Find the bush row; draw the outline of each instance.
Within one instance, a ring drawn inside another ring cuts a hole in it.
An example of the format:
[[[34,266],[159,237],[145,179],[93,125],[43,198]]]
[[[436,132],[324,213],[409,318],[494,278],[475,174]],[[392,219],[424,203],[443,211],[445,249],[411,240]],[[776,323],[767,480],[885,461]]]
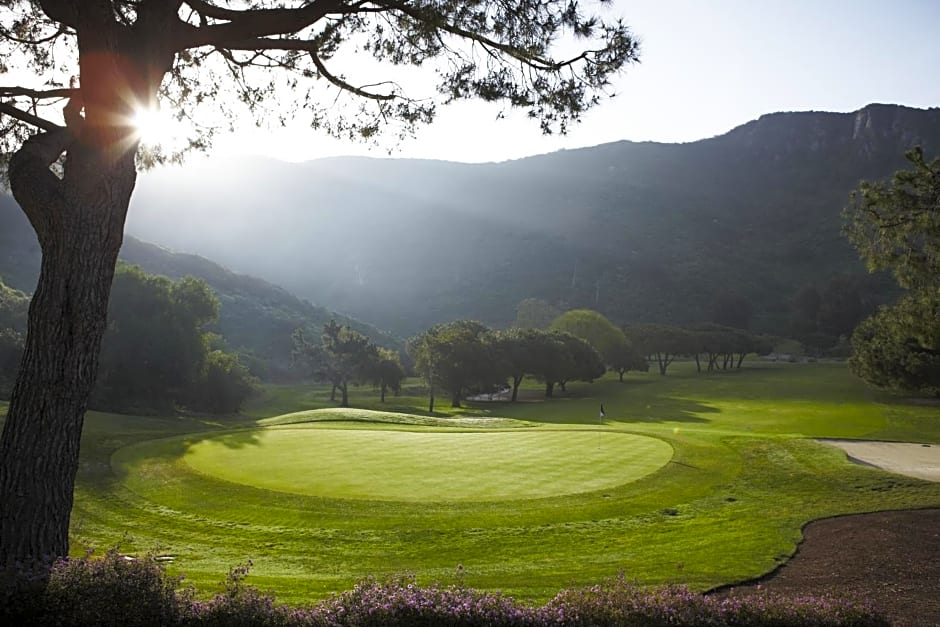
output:
[[[417,585],[413,577],[404,576],[382,581],[367,578],[350,590],[309,607],[297,608],[275,603],[274,598],[246,584],[247,566],[231,570],[224,591],[207,602],[194,599],[192,588],[180,588],[181,578],[169,577],[153,558],[130,560],[111,550],[103,559],[82,558],[57,562],[45,587],[7,576],[0,597],[0,624],[71,626],[155,626],[234,627],[247,626],[294,627],[529,626],[585,627],[590,626],[814,626],[883,626],[889,624],[882,614],[865,602],[819,597],[794,598],[767,594],[719,597],[700,595],[678,585],[652,589],[633,586],[621,576],[602,585],[563,591],[544,605],[535,608],[498,593],[481,592],[463,586]]]

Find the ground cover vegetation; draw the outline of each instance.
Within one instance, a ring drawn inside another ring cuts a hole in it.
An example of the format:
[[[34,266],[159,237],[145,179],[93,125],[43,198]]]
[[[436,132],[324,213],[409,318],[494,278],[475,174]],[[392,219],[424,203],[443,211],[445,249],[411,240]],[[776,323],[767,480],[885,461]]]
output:
[[[84,414],[97,374],[99,352],[106,325],[108,296],[139,164],[170,159],[175,150],[206,146],[216,125],[206,121],[245,116],[276,122],[303,108],[314,126],[334,135],[369,140],[387,129],[407,136],[418,125],[432,122],[438,105],[476,98],[521,109],[547,133],[564,130],[604,97],[613,77],[638,59],[638,43],[623,21],[606,21],[576,2],[559,1],[513,4],[481,0],[472,2],[295,2],[261,1],[233,8],[199,0],[116,0],[31,2],[24,0],[0,4],[0,47],[5,69],[36,82],[0,88],[0,149],[9,156],[7,172],[10,189],[37,236],[44,257],[29,312],[29,332],[0,442],[0,568],[48,569],[51,558],[68,554],[68,529]],[[367,54],[388,73],[400,65],[434,66],[436,87],[431,94],[406,94],[398,82],[351,78],[330,68],[343,52]],[[143,150],[135,116],[162,103],[171,104],[175,115],[198,123],[183,145]],[[560,40],[572,37],[579,43],[569,58],[559,55]]]
[[[360,409],[341,409],[329,400],[330,386],[276,386],[248,402],[244,416],[226,424],[194,417],[138,417],[91,413],[86,431],[72,527],[74,555],[119,545],[121,553],[141,556],[154,550],[172,574],[183,573],[205,599],[230,567],[253,560],[248,581],[290,603],[306,603],[349,588],[364,577],[414,572],[417,586],[461,584],[542,604],[566,587],[594,584],[623,571],[627,580],[642,586],[681,583],[694,592],[763,574],[792,555],[804,522],[821,517],[854,512],[940,505],[940,486],[849,463],[841,452],[806,438],[841,437],[940,443],[934,408],[874,394],[842,364],[745,364],[741,369],[698,373],[693,361],[674,361],[667,376],[630,372],[623,383],[613,374],[592,383],[569,383],[567,391],[545,400],[543,384],[529,377],[522,382],[519,402],[463,402],[461,409],[427,412],[424,383],[406,380],[400,396],[381,403],[378,391],[353,396]],[[560,477],[595,466],[603,484],[572,493],[561,483],[535,499],[530,491],[540,478]],[[498,450],[519,437],[535,437],[535,457],[501,473]],[[463,436],[481,456],[478,467],[466,471],[453,456]],[[384,499],[374,492],[336,493],[355,483],[375,491],[384,480],[393,497]],[[482,493],[473,494],[454,473],[479,475]],[[341,455],[340,446],[350,452],[345,461],[316,467],[317,456]],[[667,464],[653,460],[660,445],[673,449]],[[355,451],[367,445],[371,466],[361,467]],[[636,456],[618,448],[617,442],[636,442]],[[419,450],[424,472],[409,474]],[[598,403],[604,403],[607,416],[599,422]],[[453,483],[454,498],[441,497]],[[246,474],[239,464],[259,469]],[[493,448],[491,465],[482,463]]]
[[[303,608],[280,604],[244,582],[250,567],[232,568],[223,591],[206,601],[195,600],[190,589],[176,590],[177,579],[169,576],[152,556],[130,562],[116,552],[110,552],[101,560],[91,561],[85,558],[59,562],[53,567],[47,588],[20,598],[16,606],[4,605],[0,616],[25,624],[54,624],[135,627],[229,627],[239,625],[293,627],[495,627],[682,626],[827,627],[885,627],[891,623],[877,609],[863,601],[853,601],[825,596],[798,598],[772,594],[729,595],[723,598],[704,597],[678,585],[652,590],[638,588],[621,577],[595,586],[564,590],[543,605],[524,603],[502,594],[479,591],[460,584],[419,586],[412,577],[364,580],[345,593]]]

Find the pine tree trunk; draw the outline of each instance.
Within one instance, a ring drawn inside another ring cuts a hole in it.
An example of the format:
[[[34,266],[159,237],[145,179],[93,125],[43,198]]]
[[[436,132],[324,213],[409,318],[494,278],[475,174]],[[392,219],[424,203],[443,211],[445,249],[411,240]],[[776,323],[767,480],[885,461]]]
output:
[[[68,555],[68,533],[84,412],[97,375],[99,349],[105,329],[110,287],[123,235],[124,220],[136,177],[133,153],[113,158],[72,140],[67,130],[34,135],[14,156],[10,164],[10,184],[15,197],[37,232],[42,250],[41,274],[31,303],[25,348],[0,442],[0,567],[20,564],[27,568],[43,568],[56,558]],[[68,144],[68,157],[64,179],[54,176],[47,167],[58,140],[58,154]]]

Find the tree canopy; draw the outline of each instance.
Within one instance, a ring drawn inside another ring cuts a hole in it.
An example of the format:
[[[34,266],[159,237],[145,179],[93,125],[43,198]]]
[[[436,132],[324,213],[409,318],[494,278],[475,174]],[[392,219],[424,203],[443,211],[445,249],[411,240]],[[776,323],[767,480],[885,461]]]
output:
[[[655,360],[661,375],[666,376],[669,366],[678,355],[691,355],[697,352],[697,347],[690,332],[679,327],[657,324],[639,324],[626,327],[624,332],[638,352]]]
[[[857,327],[852,337],[853,353],[849,362],[852,369],[857,375],[875,386],[890,389],[918,391],[936,396],[940,395],[940,298],[931,297],[923,291],[916,291],[905,295],[895,305],[883,307]]]
[[[403,136],[434,119],[437,105],[475,98],[523,110],[546,132],[563,132],[606,94],[613,76],[638,57],[638,43],[621,21],[606,22],[575,0],[542,0],[535,2],[412,0],[5,0],[0,3],[0,69],[6,78],[0,89],[0,152],[11,154],[7,171],[10,189],[36,232],[44,258],[31,307],[23,357],[0,441],[0,567],[18,564],[47,571],[49,559],[68,554],[68,528],[84,413],[98,372],[98,357],[106,325],[109,293],[140,156],[147,162],[175,156],[176,149],[153,147],[141,153],[135,115],[162,104],[194,127],[181,148],[207,145],[214,131],[246,113],[260,122],[279,123],[303,110],[310,125],[335,135],[369,139],[386,130]],[[427,66],[436,69],[436,87],[429,93],[415,93],[404,66]]]
[[[623,332],[597,311],[586,309],[576,309],[567,311],[556,318],[549,327],[552,330],[570,333],[586,341],[600,353],[602,357],[608,363],[614,352],[622,343],[626,341]]]
[[[387,391],[391,390],[397,397],[401,389],[401,385],[407,374],[401,363],[400,354],[395,351],[381,347],[377,347],[374,357],[367,365],[363,377],[380,390],[380,402],[385,402]]]
[[[852,196],[850,205],[845,211],[847,235],[872,271],[883,269],[891,270],[900,285],[910,291],[895,304],[883,307],[874,315],[863,321],[852,335],[852,354],[849,363],[854,372],[870,383],[879,387],[920,392],[940,396],[940,158],[928,162],[921,148],[916,148],[906,153],[911,169],[898,171],[890,182],[863,183]]]
[[[348,389],[350,384],[357,384],[370,381],[383,387],[383,401],[385,388],[397,387],[401,380],[394,381],[397,372],[391,362],[398,357],[389,351],[383,352],[366,336],[353,329],[348,325],[340,325],[334,319],[323,325],[319,343],[312,343],[307,341],[302,329],[298,329],[293,336],[295,347],[295,359],[308,367],[315,379],[332,383],[331,400],[335,400],[335,393],[338,389],[341,393],[341,407],[349,407]]]
[[[0,278],[0,398],[6,398],[11,388],[22,353],[23,345],[23,336],[26,326],[26,316],[29,303],[29,298],[21,292],[9,287]]]
[[[92,401],[94,408],[138,413],[171,412],[177,405],[213,413],[235,413],[252,390],[252,380],[236,356],[212,346],[216,337],[205,328],[217,319],[220,303],[205,281],[189,277],[174,281],[162,276],[147,274],[138,267],[122,264],[116,271],[109,307],[109,325],[103,342],[100,367]]]
[[[431,411],[433,411],[433,390],[436,386],[450,393],[452,407],[460,407],[462,398],[470,391],[494,387],[505,383],[505,375],[492,344],[486,340],[490,330],[479,322],[464,320],[434,326],[409,341],[409,350],[415,362],[415,369],[428,383],[431,390]]]
[[[5,328],[20,332],[25,331],[26,327],[27,312],[29,304],[29,297],[21,291],[12,288],[8,286],[0,278],[0,329]]]
[[[585,309],[576,309],[561,314],[552,322],[550,329],[569,333],[584,340],[598,352],[604,365],[618,372],[621,383],[625,373],[630,370],[647,370],[648,366],[643,355],[635,349],[634,341],[626,336],[623,331],[611,323],[605,316],[593,310]]]
[[[937,287],[940,274],[940,157],[928,162],[921,147],[917,147],[905,153],[911,168],[897,171],[890,182],[863,182],[853,195],[844,213],[846,220],[845,233],[871,270],[890,270],[903,288]]]
[[[413,0],[218,1],[90,0],[10,1],[1,8],[0,54],[9,70],[26,69],[35,76],[30,85],[0,87],[0,114],[4,114],[4,138],[8,149],[20,144],[33,129],[56,130],[62,120],[56,110],[67,99],[74,99],[65,117],[76,120],[80,113],[102,134],[100,140],[124,144],[124,151],[137,147],[131,122],[138,108],[163,104],[178,118],[198,123],[198,132],[188,138],[187,146],[205,146],[215,132],[229,125],[223,120],[248,115],[267,123],[281,124],[300,110],[312,126],[333,135],[367,139],[389,130],[403,137],[435,119],[438,105],[477,98],[524,110],[546,132],[563,132],[603,97],[614,75],[639,58],[638,42],[624,23],[603,19],[577,1],[522,2]],[[402,67],[429,65],[436,69],[434,88],[426,88]],[[567,39],[576,43],[566,57],[557,53]],[[173,155],[150,152],[157,159]]]

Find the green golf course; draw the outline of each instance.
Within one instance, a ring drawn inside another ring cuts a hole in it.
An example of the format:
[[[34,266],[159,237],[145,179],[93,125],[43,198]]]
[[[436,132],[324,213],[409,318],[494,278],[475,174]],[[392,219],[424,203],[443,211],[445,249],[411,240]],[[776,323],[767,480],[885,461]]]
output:
[[[369,387],[351,389],[352,410],[339,409],[328,401],[328,389],[305,386],[267,388],[240,417],[221,420],[189,416],[145,417],[90,413],[86,420],[72,525],[73,554],[117,546],[126,554],[155,553],[202,594],[214,593],[231,567],[252,561],[249,582],[287,601],[311,601],[345,589],[364,576],[414,572],[420,582],[460,580],[476,588],[497,589],[524,599],[544,600],[563,587],[594,583],[619,573],[641,584],[686,583],[698,590],[755,577],[772,569],[792,555],[807,521],[846,513],[940,506],[940,485],[848,462],[844,453],[814,440],[821,437],[940,443],[940,407],[875,393],[851,375],[843,364],[753,364],[735,372],[697,373],[693,363],[677,363],[665,377],[652,373],[630,373],[621,385],[614,375],[592,384],[572,384],[555,399],[544,400],[535,381],[523,388],[520,402],[479,402],[452,413],[444,407],[431,416],[416,385],[383,404]],[[606,418],[598,420],[599,403],[605,406]]]

